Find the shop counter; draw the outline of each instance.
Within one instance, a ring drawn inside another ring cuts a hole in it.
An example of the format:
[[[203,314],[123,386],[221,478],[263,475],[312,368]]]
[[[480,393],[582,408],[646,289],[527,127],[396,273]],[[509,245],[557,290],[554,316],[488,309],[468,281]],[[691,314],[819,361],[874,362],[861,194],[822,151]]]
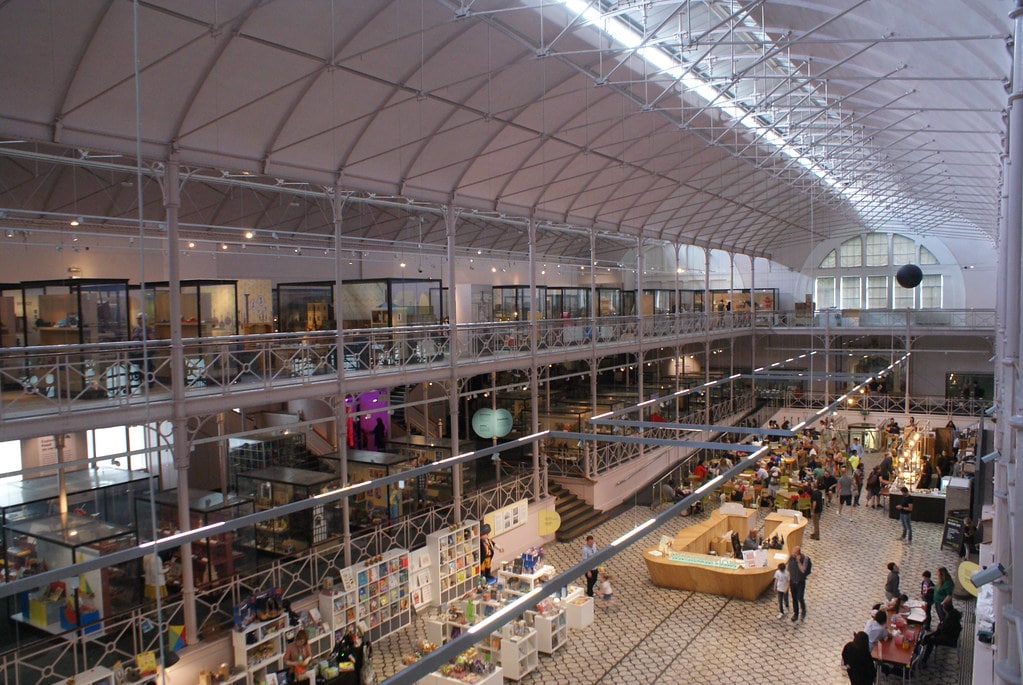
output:
[[[683,529],[672,539],[663,541],[658,547],[645,550],[643,554],[651,580],[655,586],[708,593],[755,601],[772,583],[777,564],[787,562],[790,551],[801,544],[807,520],[796,512],[788,510],[772,513],[765,521],[765,533],[767,537],[778,535],[783,541],[783,549],[761,550],[760,566],[748,567],[747,563],[731,556],[707,553],[718,543],[734,531],[742,538],[748,533],[751,521],[755,521],[756,511],[751,509],[740,509],[740,513],[724,513],[720,510],[713,512],[707,520]]]
[[[944,523],[946,511],[946,499],[945,494],[938,491],[911,491],[913,506],[911,520],[921,522]],[[902,500],[901,490],[893,490],[882,494],[888,494],[888,514],[891,519],[898,519],[900,512],[895,508]]]

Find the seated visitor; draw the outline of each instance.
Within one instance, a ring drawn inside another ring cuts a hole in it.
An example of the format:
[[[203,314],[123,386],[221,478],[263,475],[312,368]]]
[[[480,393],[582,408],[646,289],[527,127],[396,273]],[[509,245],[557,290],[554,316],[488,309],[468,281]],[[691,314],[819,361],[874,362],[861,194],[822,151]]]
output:
[[[873,617],[867,621],[863,631],[868,635],[869,646],[872,651],[877,642],[888,639],[889,633],[886,626],[888,618],[887,614],[883,609],[877,611]]]
[[[755,550],[759,548],[759,542],[755,531],[751,530],[747,536],[744,540],[742,544],[742,550],[746,551],[751,550]]]
[[[944,618],[933,633],[926,635],[921,642],[924,648],[921,660],[921,666],[926,666],[929,659],[936,645],[957,646],[962,627],[961,620],[961,613],[955,608],[949,596],[944,605]]]

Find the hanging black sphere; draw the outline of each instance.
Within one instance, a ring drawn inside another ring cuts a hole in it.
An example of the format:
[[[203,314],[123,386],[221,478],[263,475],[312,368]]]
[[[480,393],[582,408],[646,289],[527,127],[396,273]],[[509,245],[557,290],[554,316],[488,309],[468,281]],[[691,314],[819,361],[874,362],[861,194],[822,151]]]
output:
[[[908,289],[912,289],[919,285],[922,280],[923,274],[919,266],[912,264],[906,264],[898,269],[896,276],[896,280],[901,287]]]

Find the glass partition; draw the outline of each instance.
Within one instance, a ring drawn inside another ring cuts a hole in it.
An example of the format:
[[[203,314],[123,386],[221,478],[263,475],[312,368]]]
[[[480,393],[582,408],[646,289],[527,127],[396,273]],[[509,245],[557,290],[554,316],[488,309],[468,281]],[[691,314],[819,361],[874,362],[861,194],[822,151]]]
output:
[[[549,318],[582,318],[591,316],[589,302],[590,288],[572,287],[547,287],[546,292],[546,309]]]
[[[280,284],[277,288],[277,306],[278,328],[279,332],[296,332],[320,330],[335,330],[336,324],[334,298],[334,284],[330,282],[319,282],[315,283],[302,283]]]
[[[10,347],[25,345],[25,327],[23,297],[21,286],[12,284],[0,284],[0,347]]]
[[[237,286],[235,281],[217,280],[185,280],[180,283],[182,338],[212,337],[234,335],[238,333],[238,317]],[[169,282],[147,283],[143,293],[140,286],[133,286],[131,298],[132,320],[140,310],[147,315],[154,339],[167,339],[171,338],[170,303]]]
[[[73,279],[69,280],[30,282],[22,283],[23,311],[27,313],[25,341],[27,345],[47,345],[93,343],[126,340],[128,336],[127,280]]]

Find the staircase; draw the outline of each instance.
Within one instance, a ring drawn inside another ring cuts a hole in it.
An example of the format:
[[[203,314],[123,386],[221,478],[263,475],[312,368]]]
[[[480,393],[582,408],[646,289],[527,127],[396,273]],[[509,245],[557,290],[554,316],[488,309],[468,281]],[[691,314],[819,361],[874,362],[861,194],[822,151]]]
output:
[[[561,519],[561,524],[555,536],[558,542],[568,542],[593,530],[594,527],[618,514],[618,508],[605,512],[598,511],[557,483],[549,482],[548,489],[550,494],[556,498],[555,508]]]

